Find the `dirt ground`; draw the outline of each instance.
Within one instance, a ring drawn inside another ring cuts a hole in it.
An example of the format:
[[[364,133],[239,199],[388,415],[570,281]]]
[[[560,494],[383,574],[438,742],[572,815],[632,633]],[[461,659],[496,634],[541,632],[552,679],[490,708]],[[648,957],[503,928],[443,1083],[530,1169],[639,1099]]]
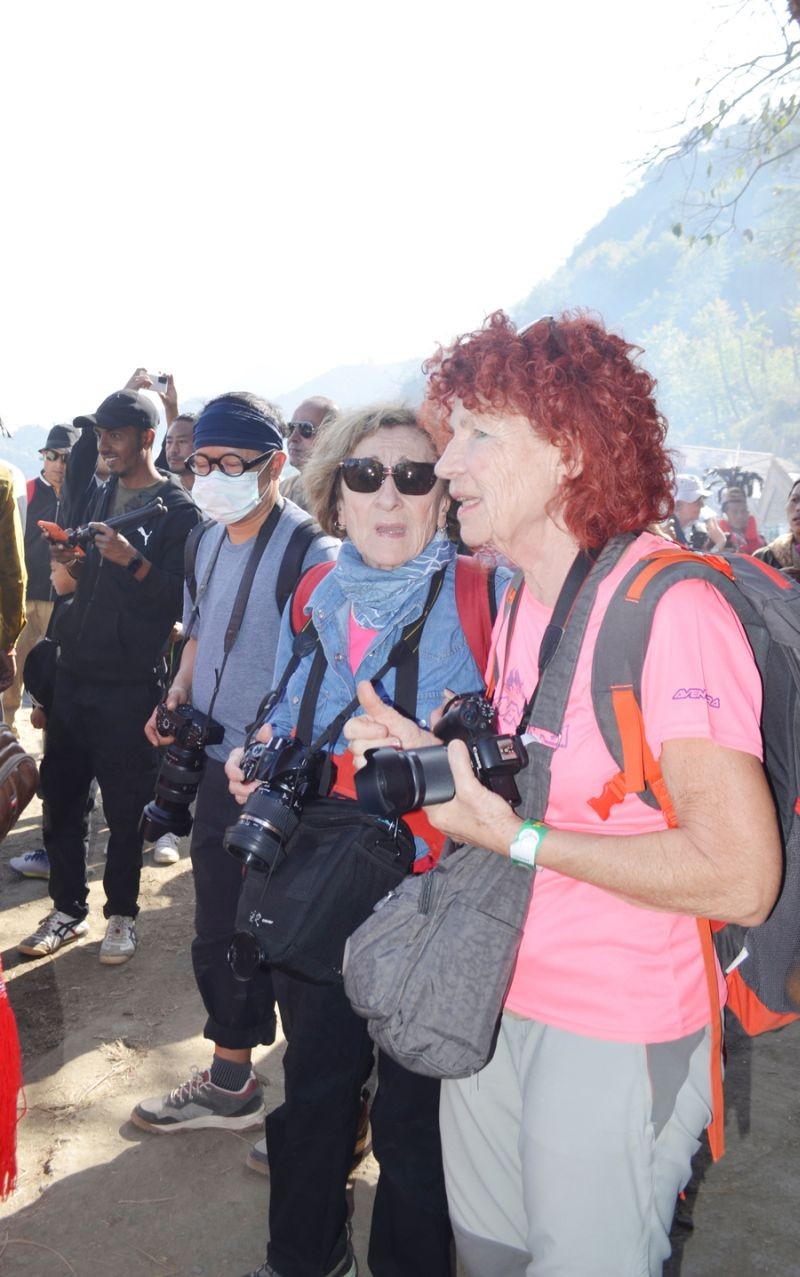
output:
[[[23,1046],[27,1113],[19,1125],[19,1187],[0,1211],[0,1273],[5,1277],[239,1277],[263,1261],[268,1180],[244,1166],[250,1142],[262,1133],[205,1131],[163,1137],[140,1131],[128,1119],[137,1100],[165,1092],[209,1061],[209,1046],[200,1035],[204,1014],[188,961],[194,901],[187,847],[175,867],[158,867],[145,855],[137,955],[122,967],[101,967],[103,849],[107,835],[100,810],[94,813],[90,854],[91,889],[90,936],[45,960],[21,959],[14,946],[50,908],[45,882],[22,879],[7,866],[10,857],[40,845],[40,810],[34,802],[0,850],[0,948]],[[733,1030],[729,1042],[727,1157],[712,1168],[703,1149],[698,1156],[696,1176],[673,1229],[674,1253],[666,1272],[671,1277],[750,1277],[755,1274],[800,1277],[800,1171],[799,1026],[751,1043]],[[366,1239],[377,1165],[370,1156],[353,1178],[354,1239],[361,1272],[366,1274]],[[270,1108],[282,1098],[281,1041],[255,1057]],[[29,747],[37,743],[24,711],[23,736]]]

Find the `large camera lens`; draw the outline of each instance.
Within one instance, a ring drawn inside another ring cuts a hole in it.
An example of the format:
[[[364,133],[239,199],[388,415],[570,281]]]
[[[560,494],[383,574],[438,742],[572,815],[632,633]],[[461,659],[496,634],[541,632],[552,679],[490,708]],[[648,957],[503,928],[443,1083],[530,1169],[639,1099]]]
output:
[[[195,798],[205,763],[204,750],[185,750],[173,745],[169,747],[160,768],[156,784],[156,797],[144,807],[140,827],[146,841],[155,841],[165,833],[172,833],[181,838],[191,831],[193,820],[190,807]]]
[[[435,746],[413,751],[399,751],[387,748],[366,751],[367,764],[354,775],[358,800],[364,810],[375,816],[392,819],[423,806],[448,801],[454,796],[455,791],[446,746]]]
[[[292,803],[290,798],[266,784],[262,784],[250,795],[238,820],[224,832],[223,846],[231,854],[249,867],[265,873],[271,868],[278,852],[299,824],[299,812]]]

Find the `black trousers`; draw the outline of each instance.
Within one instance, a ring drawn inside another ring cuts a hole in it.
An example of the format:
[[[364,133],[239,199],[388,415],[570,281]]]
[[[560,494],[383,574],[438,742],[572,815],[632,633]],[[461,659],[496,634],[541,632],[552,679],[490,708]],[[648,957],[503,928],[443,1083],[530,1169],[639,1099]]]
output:
[[[288,1042],[284,1058],[285,1102],[266,1117],[266,1128],[271,1184],[270,1192],[268,1261],[284,1277],[321,1277],[335,1267],[345,1253],[347,1212],[346,1191],[358,1122],[361,1088],[370,1071],[373,1049],[364,1020],[354,1014],[341,987],[312,985],[274,972],[273,981]],[[404,1070],[380,1052],[378,1067],[378,1090],[372,1110],[373,1144],[381,1168],[370,1233],[369,1264],[374,1277],[451,1277],[451,1236],[442,1164],[438,1122],[439,1082]]]
[[[157,771],[158,753],[147,741],[142,730],[160,696],[158,684],[106,685],[84,683],[58,670],[40,774],[44,816],[43,825],[44,843],[50,862],[50,892],[56,908],[76,918],[86,917],[88,894],[86,869],[89,800],[93,780],[97,778],[102,792],[104,810],[110,833],[103,882],[106,898],[104,915],[136,916],[142,858],[142,837],[138,829],[143,806],[152,798]]]
[[[227,827],[235,822],[242,810],[229,791],[223,763],[208,758],[200,784],[196,801],[191,846],[196,891],[195,938],[192,944],[192,959],[196,982],[208,1014],[203,1036],[228,1049],[244,1049],[273,1042],[276,1034],[275,1000],[270,972],[258,970],[251,981],[241,982],[234,978],[227,960],[227,954],[233,933],[242,880],[242,865],[223,848],[223,836]]]

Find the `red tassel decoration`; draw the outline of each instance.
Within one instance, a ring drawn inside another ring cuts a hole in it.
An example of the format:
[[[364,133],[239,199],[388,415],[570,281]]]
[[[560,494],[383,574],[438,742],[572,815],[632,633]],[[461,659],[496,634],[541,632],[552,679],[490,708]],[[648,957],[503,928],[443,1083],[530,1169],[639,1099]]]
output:
[[[15,1188],[17,1176],[16,1143],[16,1130],[18,1119],[18,1098],[22,1083],[21,1056],[16,1021],[9,1002],[0,960],[0,1200],[5,1200]]]

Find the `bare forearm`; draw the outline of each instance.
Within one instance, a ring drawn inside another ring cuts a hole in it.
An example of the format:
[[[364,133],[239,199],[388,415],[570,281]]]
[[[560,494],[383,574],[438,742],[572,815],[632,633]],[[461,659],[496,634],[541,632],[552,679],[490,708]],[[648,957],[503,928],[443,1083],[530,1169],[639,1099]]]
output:
[[[190,638],[185,644],[181,656],[179,668],[172,683],[172,688],[179,688],[186,693],[188,699],[191,695],[193,674],[197,645],[196,639]]]

